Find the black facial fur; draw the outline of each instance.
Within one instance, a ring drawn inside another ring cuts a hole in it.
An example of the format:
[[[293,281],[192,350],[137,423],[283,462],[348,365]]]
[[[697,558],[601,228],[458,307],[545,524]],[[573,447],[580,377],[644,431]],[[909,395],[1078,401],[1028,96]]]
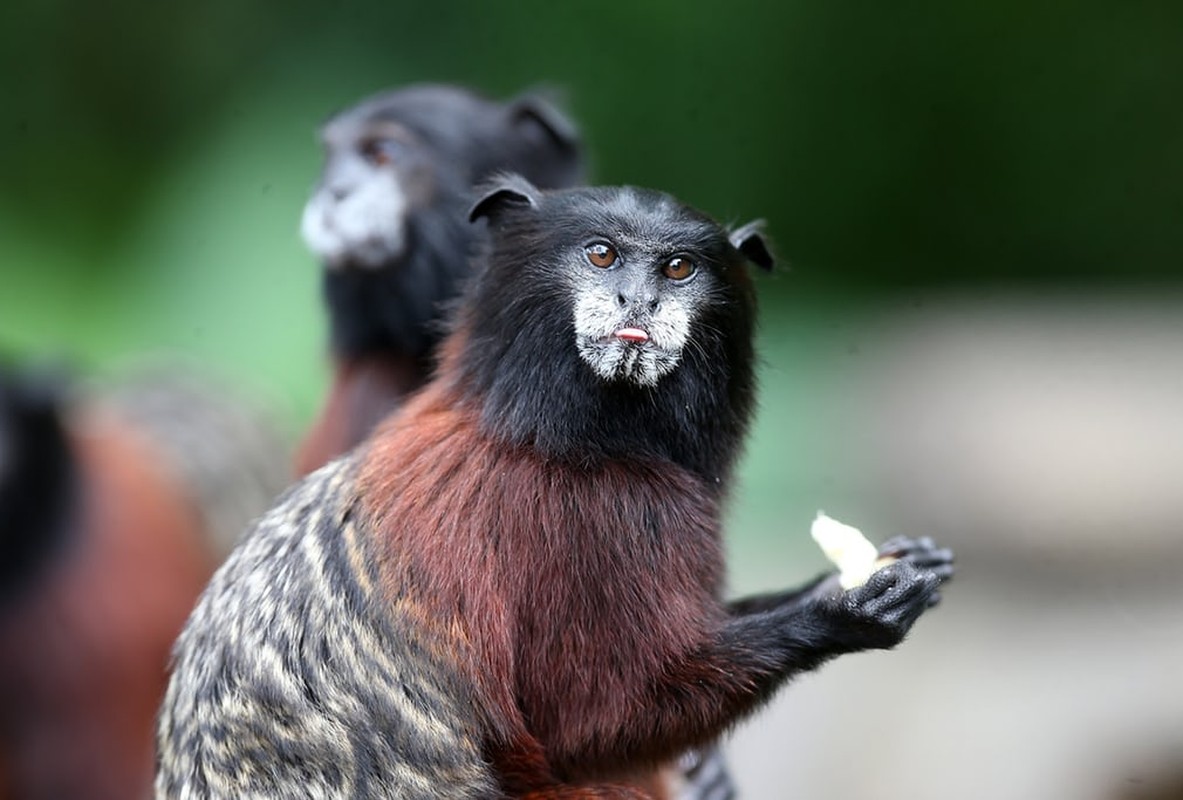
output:
[[[529,95],[501,104],[456,87],[422,84],[375,96],[332,118],[322,129],[327,157],[322,177],[305,211],[304,237],[325,263],[324,291],[330,310],[332,348],[337,355],[349,357],[392,352],[425,360],[443,333],[437,323],[441,305],[455,298],[469,270],[473,247],[483,231],[464,222],[474,184],[497,170],[516,170],[543,186],[566,186],[580,179],[582,150],[573,126],[543,98]]]
[[[16,595],[62,542],[73,503],[75,467],[62,420],[61,388],[57,380],[47,375],[22,373],[0,366],[0,604]]]
[[[734,461],[751,412],[754,386],[752,342],[756,302],[743,254],[729,240],[727,232],[704,215],[659,192],[630,188],[591,188],[542,193],[514,175],[492,184],[472,211],[474,217],[489,217],[492,242],[487,264],[473,284],[469,316],[459,322],[469,333],[462,366],[469,396],[482,403],[484,425],[512,442],[531,444],[546,456],[579,461],[625,456],[671,460],[711,480],[725,480]],[[584,262],[583,249],[588,242],[604,240],[621,249],[621,270],[634,270],[633,280],[646,281],[666,256],[683,255],[697,262],[699,273],[683,286],[652,276],[655,307],[690,293],[689,335],[676,366],[650,386],[626,379],[607,379],[593,369],[578,348],[574,308],[585,286],[624,279]]]
[[[330,340],[333,352],[341,356],[361,356],[395,351],[423,361],[426,368],[430,353],[442,335],[438,321],[441,307],[457,295],[469,268],[469,252],[479,232],[469,230],[462,224],[463,194],[454,201],[442,200],[430,208],[409,215],[406,222],[407,255],[400,262],[377,269],[350,268],[325,270],[322,275],[322,290],[329,310]]]

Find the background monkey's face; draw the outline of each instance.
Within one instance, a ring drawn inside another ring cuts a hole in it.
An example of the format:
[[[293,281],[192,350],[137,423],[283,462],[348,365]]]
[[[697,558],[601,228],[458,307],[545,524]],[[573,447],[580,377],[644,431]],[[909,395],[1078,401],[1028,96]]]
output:
[[[329,268],[356,267],[366,270],[396,264],[422,250],[439,251],[448,267],[459,272],[466,268],[467,247],[473,233],[463,222],[473,184],[497,170],[516,170],[542,186],[564,186],[576,181],[581,170],[580,145],[572,124],[544,98],[529,93],[507,102],[494,102],[459,87],[427,84],[407,87],[370,98],[331,118],[320,130],[326,157],[321,178],[303,212],[301,231],[307,245]]]
[[[336,356],[347,358],[413,359],[425,370],[427,357],[444,332],[440,320],[470,274],[473,254],[486,231],[466,221],[474,183],[498,170],[515,170],[543,186],[565,186],[578,179],[581,169],[581,149],[575,128],[556,108],[539,95],[529,92],[507,102],[492,101],[461,87],[437,84],[408,86],[367,99],[332,117],[321,129],[326,158],[322,176],[306,206],[302,222],[303,237],[324,266],[323,287],[330,318],[332,348]]]
[[[374,268],[399,259],[407,247],[407,216],[411,209],[428,205],[435,190],[433,177],[423,144],[406,128],[393,121],[369,120],[360,122],[347,118],[329,123],[322,134],[326,149],[326,163],[320,184],[307,202],[302,217],[301,232],[308,247],[331,269],[349,264],[364,268]]]

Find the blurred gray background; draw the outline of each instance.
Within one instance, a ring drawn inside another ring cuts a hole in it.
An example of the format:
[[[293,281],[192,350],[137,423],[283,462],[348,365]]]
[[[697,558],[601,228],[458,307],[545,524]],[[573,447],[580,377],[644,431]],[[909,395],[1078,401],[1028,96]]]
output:
[[[299,210],[320,166],[314,131],[326,115],[382,88],[423,79],[461,82],[501,97],[541,83],[561,88],[587,139],[594,181],[661,187],[729,223],[764,216],[784,268],[761,282],[763,403],[731,510],[732,585],[736,593],[799,582],[825,567],[807,532],[817,508],[882,539],[893,533],[929,534],[957,549],[961,571],[942,604],[897,652],[848,657],[793,685],[728,741],[748,798],[1118,798],[1152,784],[1160,770],[1183,769],[1183,513],[1183,271],[1183,7],[1177,3],[929,2],[862,4],[824,0],[730,4],[328,0],[212,0],[198,4],[9,0],[0,12],[0,351],[23,359],[64,358],[94,377],[146,356],[195,359],[266,398],[293,436],[308,422],[327,381],[317,267],[297,238]]]

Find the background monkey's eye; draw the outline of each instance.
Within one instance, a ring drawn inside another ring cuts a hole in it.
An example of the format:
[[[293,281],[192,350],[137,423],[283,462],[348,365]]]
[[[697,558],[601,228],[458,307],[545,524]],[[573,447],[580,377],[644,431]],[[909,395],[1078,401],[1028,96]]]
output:
[[[694,262],[687,258],[680,256],[675,256],[667,261],[661,270],[665,276],[673,280],[684,280],[692,276],[697,272],[697,268]]]
[[[587,246],[585,250],[588,260],[595,266],[601,268],[607,268],[612,266],[617,260],[617,252],[609,245],[603,242],[599,242]]]
[[[372,164],[376,166],[386,165],[394,161],[400,154],[404,147],[403,143],[395,139],[380,137],[365,140],[360,147],[361,154]]]

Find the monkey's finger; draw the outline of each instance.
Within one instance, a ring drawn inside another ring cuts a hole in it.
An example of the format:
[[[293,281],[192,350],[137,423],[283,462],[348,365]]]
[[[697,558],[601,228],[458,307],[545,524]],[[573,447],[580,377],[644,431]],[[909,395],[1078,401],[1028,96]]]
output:
[[[951,580],[955,574],[956,570],[954,565],[950,563],[946,563],[928,567],[923,567],[937,575],[941,583],[945,583]]]

